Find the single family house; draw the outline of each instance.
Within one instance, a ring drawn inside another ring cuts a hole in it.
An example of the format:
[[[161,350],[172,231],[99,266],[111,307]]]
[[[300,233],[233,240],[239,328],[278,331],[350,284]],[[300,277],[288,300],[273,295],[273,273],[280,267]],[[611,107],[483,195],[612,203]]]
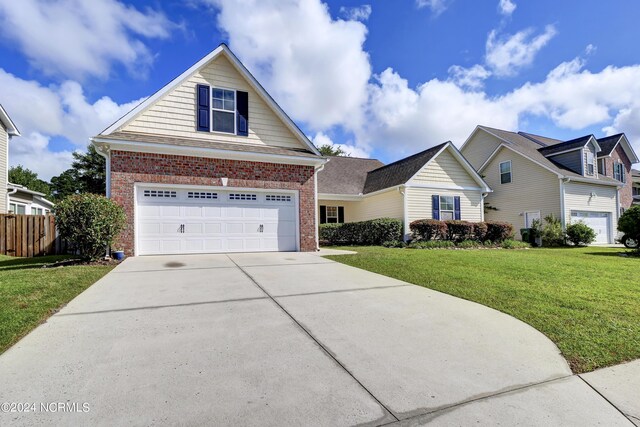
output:
[[[9,204],[8,212],[17,214],[46,215],[52,211],[54,203],[46,199],[43,193],[31,190],[25,186],[9,183],[7,187],[8,192]]]
[[[313,251],[317,249],[316,198],[316,170],[327,161],[226,45],[221,45],[91,140],[106,160],[107,174],[107,195],[124,208],[127,218],[126,228],[120,237],[119,246],[129,255],[175,254],[254,251]]]
[[[9,156],[9,140],[15,136],[20,136],[20,133],[4,108],[0,104],[0,214],[9,212],[9,203],[7,191],[9,162],[8,158]]]
[[[494,191],[486,199],[486,203],[497,210],[488,210],[486,219],[511,222],[518,233],[521,228],[531,227],[533,219],[541,219],[551,214],[560,219],[563,227],[572,222],[583,221],[597,232],[596,243],[614,243],[617,235],[617,221],[623,209],[631,204],[631,185],[626,178],[630,175],[630,165],[639,161],[624,134],[600,139],[588,135],[568,141],[564,141],[522,132],[512,132],[479,125],[464,143],[460,151],[485,179]]]
[[[412,221],[421,219],[460,220],[476,222],[484,221],[484,199],[491,189],[450,141],[386,165],[377,160],[346,157],[331,157],[318,174],[319,223],[334,223],[353,222],[385,217],[403,220],[405,237],[410,235],[409,225]]]

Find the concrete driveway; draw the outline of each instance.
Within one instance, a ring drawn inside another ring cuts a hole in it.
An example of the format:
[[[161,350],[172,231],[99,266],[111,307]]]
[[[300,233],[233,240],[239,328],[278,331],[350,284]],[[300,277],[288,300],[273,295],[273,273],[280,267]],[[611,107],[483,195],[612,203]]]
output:
[[[408,425],[465,425],[478,423],[516,425],[629,425],[625,417],[570,370],[554,345],[539,332],[507,315],[470,302],[303,253],[254,254],[148,257],[128,259],[0,357],[0,402],[35,403],[35,412],[0,413],[0,425],[72,424],[77,425],[307,425],[327,426],[400,423]]]

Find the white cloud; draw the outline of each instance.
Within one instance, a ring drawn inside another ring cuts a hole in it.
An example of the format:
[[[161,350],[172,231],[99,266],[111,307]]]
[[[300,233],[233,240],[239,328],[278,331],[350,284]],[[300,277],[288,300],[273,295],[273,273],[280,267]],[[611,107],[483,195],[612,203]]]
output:
[[[585,54],[588,56],[596,52],[598,47],[592,44],[588,44],[585,49]]]
[[[314,144],[318,147],[328,145],[334,148],[339,148],[343,150],[346,154],[352,157],[369,158],[370,156],[370,151],[365,147],[361,147],[354,145],[350,144],[334,143],[332,139],[329,136],[322,132],[318,132],[314,137],[310,138]]]
[[[478,64],[474,65],[474,66],[467,68],[462,67],[458,65],[451,66],[448,71],[450,76],[450,80],[454,82],[456,85],[473,90],[478,90],[483,88],[485,79],[491,76],[491,72],[484,67]]]
[[[553,25],[547,25],[543,33],[532,38],[533,34],[533,29],[529,29],[523,30],[515,34],[501,37],[496,30],[491,31],[486,42],[486,53],[485,60],[487,65],[493,72],[496,76],[510,76],[514,75],[522,68],[531,64],[537,53],[558,33]]]
[[[118,118],[138,104],[140,100],[119,104],[105,96],[93,103],[88,102],[84,95],[81,85],[74,81],[66,81],[60,85],[42,86],[38,82],[24,80],[0,69],[0,99],[14,121],[24,136],[11,140],[9,161],[11,165],[21,164],[39,173],[41,178],[46,179],[58,174],[70,166],[72,151],[52,151],[49,144],[52,137],[60,137],[72,143],[75,148],[84,151],[89,143],[89,138],[97,134]]]
[[[511,0],[499,0],[499,2],[498,9],[501,14],[505,16],[511,16],[517,7],[517,5]]]
[[[108,77],[112,63],[120,63],[135,75],[144,75],[153,61],[153,55],[141,39],[168,38],[176,26],[163,13],[147,8],[144,12],[115,0],[19,0],[19,1],[0,1],[0,34],[15,43],[29,60],[32,66],[48,75],[61,75],[66,78],[82,79],[91,76],[102,78]]]
[[[232,48],[274,97],[294,119],[306,122],[314,130],[324,129],[333,125],[358,126],[362,119],[359,114],[367,100],[367,85],[371,72],[368,54],[362,49],[368,29],[359,21],[332,20],[326,5],[316,0],[202,0],[220,9],[217,19],[219,27],[227,33]]]
[[[453,0],[416,0],[416,6],[419,8],[429,8],[434,16],[438,16],[444,12],[448,8],[450,4]]]
[[[349,20],[367,21],[372,12],[372,8],[370,4],[366,4],[356,7],[343,7],[345,6],[340,7],[340,15]]]

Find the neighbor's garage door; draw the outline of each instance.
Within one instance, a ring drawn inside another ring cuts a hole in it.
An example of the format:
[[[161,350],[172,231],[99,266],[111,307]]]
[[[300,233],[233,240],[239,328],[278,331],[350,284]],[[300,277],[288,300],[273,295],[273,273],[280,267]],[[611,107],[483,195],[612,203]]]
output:
[[[138,255],[231,252],[280,251],[297,251],[297,218],[295,193],[265,192],[249,189],[240,191],[218,190],[191,188],[169,188],[139,187],[137,191],[136,226]]]
[[[593,229],[596,233],[596,239],[594,243],[610,243],[610,213],[604,212],[572,211],[571,216],[571,222],[573,223],[581,221]]]

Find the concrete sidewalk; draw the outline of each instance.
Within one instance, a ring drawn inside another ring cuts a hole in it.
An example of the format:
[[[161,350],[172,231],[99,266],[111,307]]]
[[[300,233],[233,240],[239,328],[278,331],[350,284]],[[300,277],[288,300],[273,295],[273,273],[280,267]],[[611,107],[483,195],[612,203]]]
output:
[[[626,418],[579,377],[573,376],[557,348],[544,336],[521,321],[486,307],[305,253],[272,253],[132,258],[124,262],[0,357],[0,402],[88,403],[90,411],[22,412],[0,413],[0,425],[152,425],[350,425],[421,424],[466,425],[470,423],[544,425],[630,425]]]

